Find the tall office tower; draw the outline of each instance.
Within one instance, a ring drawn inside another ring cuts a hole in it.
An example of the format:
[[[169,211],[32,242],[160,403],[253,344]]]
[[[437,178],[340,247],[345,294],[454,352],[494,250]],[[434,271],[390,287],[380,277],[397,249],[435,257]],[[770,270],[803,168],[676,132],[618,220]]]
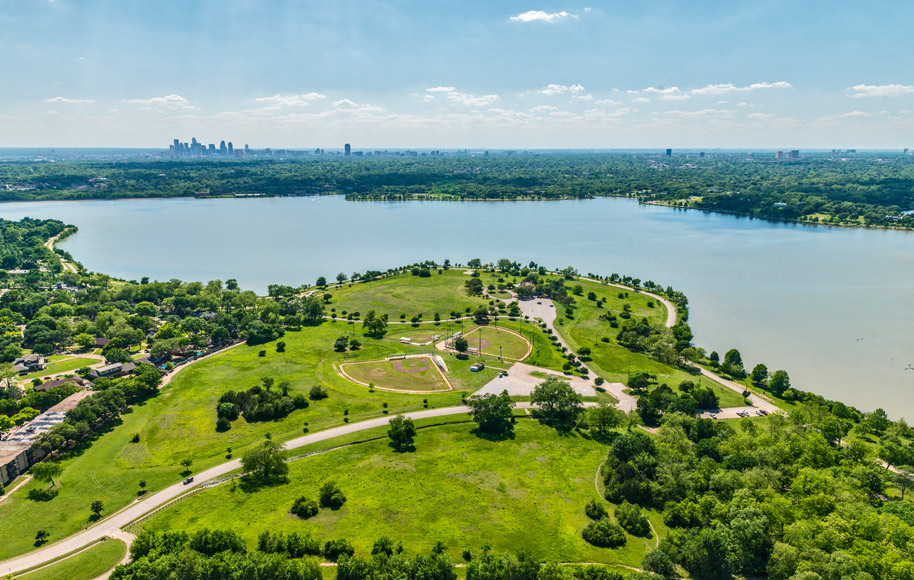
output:
[[[347,142],[344,146],[344,155],[346,156],[350,156],[351,154],[351,145],[348,143]]]
[[[223,156],[227,156],[227,150],[226,141],[222,140],[219,147],[219,154]]]
[[[234,151],[233,144],[230,140],[227,147],[228,155],[229,157],[234,156]]]
[[[215,144],[209,144],[208,150],[208,154],[213,156],[217,153],[216,152]]]
[[[781,160],[784,159],[784,152],[782,151],[777,151],[776,154],[776,158],[777,160]]]
[[[667,150],[666,148],[666,153],[664,154],[668,157],[671,157],[672,155],[672,149],[668,148]]]
[[[179,139],[174,139],[173,144],[173,151],[176,156],[181,154],[181,145]]]

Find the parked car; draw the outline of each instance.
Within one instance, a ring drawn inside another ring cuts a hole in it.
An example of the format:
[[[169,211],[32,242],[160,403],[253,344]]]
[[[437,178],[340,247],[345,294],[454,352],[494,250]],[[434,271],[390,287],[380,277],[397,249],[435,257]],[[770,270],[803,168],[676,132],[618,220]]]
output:
[[[183,485],[187,485],[193,482],[194,480],[194,478],[193,477],[189,477],[183,481]]]

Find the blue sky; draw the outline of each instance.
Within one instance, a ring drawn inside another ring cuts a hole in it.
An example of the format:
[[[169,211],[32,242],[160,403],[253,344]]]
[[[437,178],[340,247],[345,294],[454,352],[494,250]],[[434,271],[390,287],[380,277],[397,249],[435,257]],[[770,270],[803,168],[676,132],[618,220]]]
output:
[[[732,1],[421,1],[180,1],[0,0],[0,146],[166,146],[174,137],[218,143],[222,139],[258,147],[338,147],[349,141],[356,148],[398,147],[587,148],[669,147],[887,148],[914,147],[914,12],[906,2]]]

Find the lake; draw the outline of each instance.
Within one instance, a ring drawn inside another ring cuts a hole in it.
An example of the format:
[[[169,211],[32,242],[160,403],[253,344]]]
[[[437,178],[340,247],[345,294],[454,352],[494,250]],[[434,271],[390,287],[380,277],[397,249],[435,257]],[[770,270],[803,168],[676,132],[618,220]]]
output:
[[[914,309],[910,308],[914,287],[914,233],[780,224],[732,216],[641,205],[630,199],[521,202],[348,202],[337,196],[312,198],[186,199],[12,203],[0,205],[0,218],[55,218],[78,225],[80,232],[60,244],[89,269],[125,278],[203,280],[236,278],[241,286],[264,294],[267,284],[313,284],[317,277],[387,268],[427,259],[465,263],[474,256],[490,262],[505,257],[524,263],[533,261],[554,269],[573,264],[582,273],[618,273],[669,285],[688,294],[695,342],[709,350],[739,349],[748,370],[758,362],[789,372],[794,386],[870,410],[881,407],[894,417],[914,417],[914,371],[904,370],[914,359]]]

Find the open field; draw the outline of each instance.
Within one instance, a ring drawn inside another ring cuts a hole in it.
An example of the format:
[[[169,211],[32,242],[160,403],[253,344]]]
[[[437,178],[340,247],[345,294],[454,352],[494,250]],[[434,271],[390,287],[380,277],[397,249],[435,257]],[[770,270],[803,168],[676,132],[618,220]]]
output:
[[[477,349],[486,355],[506,358],[514,361],[523,360],[530,351],[530,342],[522,336],[514,332],[495,326],[479,327],[466,333],[464,337],[468,342],[470,349]]]
[[[469,297],[463,284],[471,277],[461,271],[452,269],[438,274],[438,270],[432,270],[429,278],[414,277],[409,272],[364,283],[357,283],[328,290],[332,296],[331,307],[335,308],[338,316],[343,312],[359,312],[362,317],[370,310],[374,309],[379,315],[388,314],[391,321],[399,321],[401,314],[405,314],[407,321],[420,313],[425,320],[431,320],[436,312],[443,318],[447,318],[452,310],[463,314],[467,308],[474,309],[487,303],[482,297]]]
[[[626,547],[613,550],[594,547],[584,542],[579,534],[588,521],[583,511],[584,502],[597,495],[593,477],[606,452],[605,445],[577,436],[559,436],[554,430],[524,418],[517,423],[515,439],[495,442],[475,437],[472,424],[449,425],[419,430],[415,453],[395,454],[383,439],[292,462],[289,484],[247,493],[226,483],[196,495],[145,521],[144,529],[159,530],[173,529],[228,528],[236,530],[252,544],[262,531],[296,531],[324,539],[341,537],[349,539],[361,555],[369,554],[373,541],[383,534],[401,541],[410,553],[427,553],[437,540],[444,541],[452,558],[459,562],[461,549],[468,546],[475,552],[486,542],[498,553],[527,548],[538,557],[563,561],[597,561],[637,565],[654,541],[629,536]],[[336,479],[348,500],[339,511],[323,510],[310,520],[301,520],[287,513],[292,501],[301,495],[316,497],[319,485],[326,479]]]
[[[450,390],[450,386],[440,370],[429,356],[414,358],[400,358],[392,360],[384,360],[350,363],[341,366],[341,371],[356,381],[366,384],[373,384],[375,387],[400,391],[425,391],[429,392]]]
[[[109,539],[98,543],[80,553],[48,566],[25,574],[16,576],[16,580],[91,580],[113,568],[123,559],[127,552],[127,547],[124,542],[114,539]]]

